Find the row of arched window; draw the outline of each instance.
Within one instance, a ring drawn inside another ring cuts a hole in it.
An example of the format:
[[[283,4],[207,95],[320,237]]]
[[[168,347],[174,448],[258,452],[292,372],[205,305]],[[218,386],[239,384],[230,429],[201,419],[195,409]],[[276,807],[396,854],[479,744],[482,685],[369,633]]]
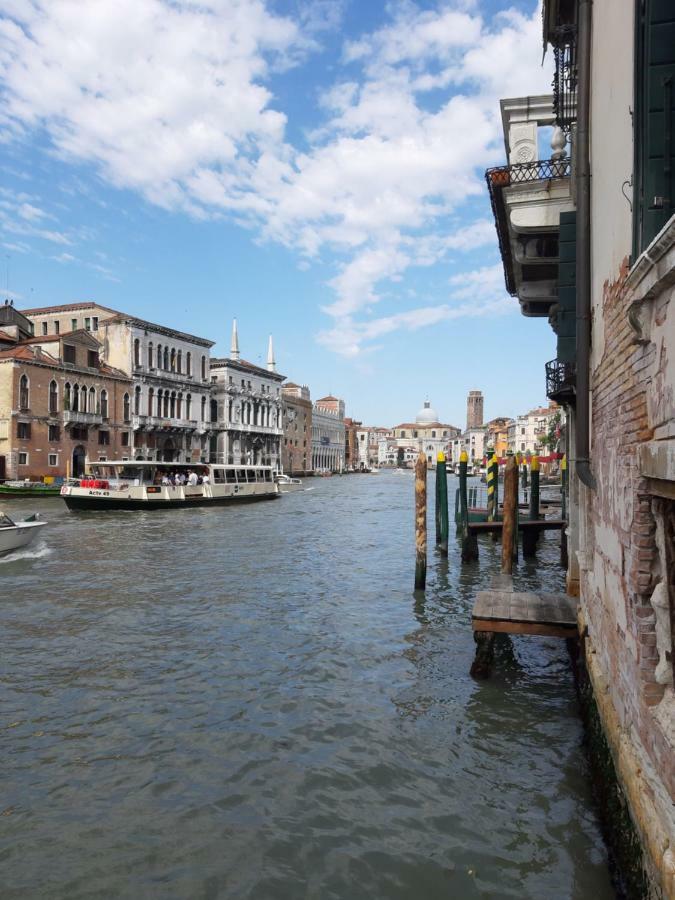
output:
[[[147,363],[148,367],[188,376],[192,376],[192,354],[189,350],[185,355],[185,370],[183,370],[183,355],[182,350],[159,344],[155,348],[151,340],[147,348]],[[135,338],[134,343],[134,365],[140,367],[142,363],[142,354],[140,338]],[[207,355],[201,355],[201,379],[205,381],[207,377]]]
[[[98,394],[94,387],[66,382],[64,386],[63,408],[68,411],[93,413],[98,414],[105,418],[109,416],[108,390],[102,388]],[[19,390],[19,409],[26,409],[30,408],[30,382],[28,376],[24,374],[20,377]],[[49,414],[55,414],[59,412],[59,390],[58,383],[52,379],[49,384],[48,399]],[[130,394],[124,393],[124,421],[130,421]]]
[[[240,411],[242,424],[251,424],[255,426],[268,427],[276,427],[277,423],[277,411],[270,405],[263,403],[245,401],[241,403]],[[229,401],[228,417],[230,422],[234,421],[238,418],[239,410],[238,406],[233,409],[233,401]]]

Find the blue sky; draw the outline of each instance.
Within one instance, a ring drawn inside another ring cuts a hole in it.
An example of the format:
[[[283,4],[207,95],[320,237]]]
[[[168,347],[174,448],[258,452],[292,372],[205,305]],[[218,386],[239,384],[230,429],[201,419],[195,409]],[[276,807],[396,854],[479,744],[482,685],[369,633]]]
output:
[[[554,337],[546,321],[521,318],[516,301],[506,295],[483,171],[504,159],[498,98],[549,92],[552,72],[541,64],[540,12],[537,3],[326,0],[99,0],[0,0],[0,223],[4,275],[18,307],[90,300],[214,339],[217,353],[227,353],[232,316],[238,319],[242,354],[253,362],[264,360],[268,332],[274,335],[278,368],[292,380],[309,384],[315,398],[331,391],[344,397],[350,415],[376,425],[411,419],[427,395],[444,421],[464,425],[466,391],[482,389],[487,416],[514,415],[544,401],[543,363],[555,355]]]

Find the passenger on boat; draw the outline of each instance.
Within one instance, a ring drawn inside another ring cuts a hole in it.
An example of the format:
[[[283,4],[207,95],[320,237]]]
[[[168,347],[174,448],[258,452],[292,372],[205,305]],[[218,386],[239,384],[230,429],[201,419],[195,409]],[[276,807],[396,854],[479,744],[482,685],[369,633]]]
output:
[[[210,478],[208,474],[209,473],[204,473],[204,474],[201,479],[201,484],[206,485],[210,484]]]
[[[188,477],[188,484],[191,486],[197,486],[199,482],[198,476],[195,471],[190,470]]]

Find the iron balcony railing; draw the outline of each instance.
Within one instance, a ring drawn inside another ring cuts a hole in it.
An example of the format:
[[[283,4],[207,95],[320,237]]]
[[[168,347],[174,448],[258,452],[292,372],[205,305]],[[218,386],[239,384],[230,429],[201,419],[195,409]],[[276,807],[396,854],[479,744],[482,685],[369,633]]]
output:
[[[555,67],[553,82],[553,106],[557,125],[568,132],[576,119],[577,68],[576,59],[577,30],[575,24],[563,24],[554,29],[552,38]]]
[[[502,195],[503,189],[512,185],[525,184],[569,177],[571,173],[571,162],[569,158],[536,161],[496,167],[486,170],[485,175],[496,225],[499,247],[504,266],[506,289],[510,295],[515,296],[516,290],[506,211]]]
[[[546,363],[545,367],[546,371],[546,394],[549,399],[556,400],[569,400],[573,398],[575,394],[575,365],[572,363],[560,361],[556,359]]]

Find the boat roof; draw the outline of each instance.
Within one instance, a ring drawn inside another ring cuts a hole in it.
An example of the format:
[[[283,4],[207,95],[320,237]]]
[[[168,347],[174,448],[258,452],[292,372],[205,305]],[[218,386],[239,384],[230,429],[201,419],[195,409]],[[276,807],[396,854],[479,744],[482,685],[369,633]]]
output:
[[[89,460],[89,467],[98,466],[104,467],[119,466],[150,467],[159,467],[175,469],[190,469],[200,467],[211,467],[235,469],[247,468],[260,469],[274,469],[270,466],[246,464],[232,464],[206,463],[200,462],[188,463],[157,461],[133,460],[130,459],[126,460],[105,460],[107,461]]]

